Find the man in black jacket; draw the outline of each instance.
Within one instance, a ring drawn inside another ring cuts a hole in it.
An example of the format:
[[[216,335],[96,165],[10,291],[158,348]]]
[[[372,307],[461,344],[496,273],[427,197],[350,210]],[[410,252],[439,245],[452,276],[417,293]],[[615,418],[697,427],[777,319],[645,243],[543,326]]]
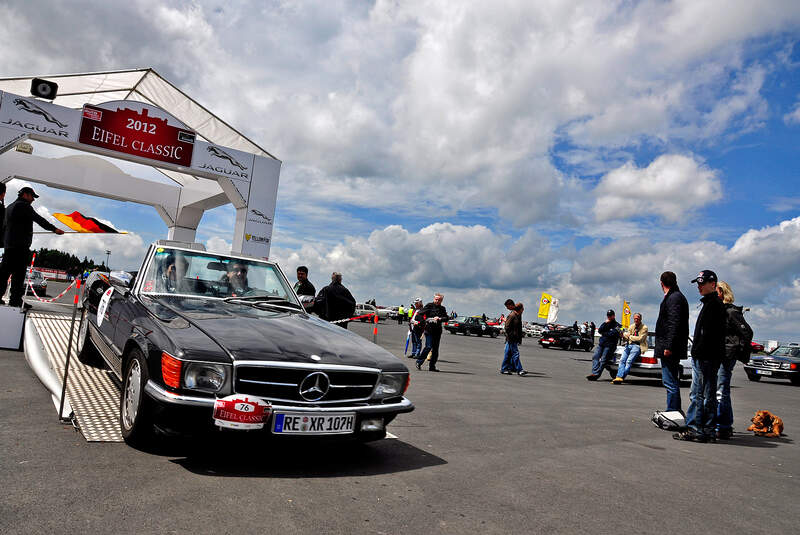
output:
[[[691,282],[697,284],[703,305],[697,319],[692,344],[693,378],[690,396],[690,401],[686,422],[689,429],[684,432],[673,434],[674,439],[701,442],[716,441],[716,402],[717,376],[721,360],[725,354],[725,335],[726,315],[723,304],[716,291],[717,276],[713,271],[703,270]]]
[[[433,302],[425,305],[417,317],[425,323],[425,347],[416,361],[416,368],[419,370],[430,352],[429,371],[438,372],[439,370],[436,366],[438,359],[440,341],[442,333],[442,322],[448,320],[447,312],[445,307],[441,305],[443,298],[442,294],[435,294]]]
[[[294,286],[294,291],[298,296],[305,295],[314,296],[316,293],[314,285],[308,280],[308,268],[305,266],[299,266],[296,271],[297,277],[297,281]]]
[[[30,258],[30,246],[32,242],[33,222],[45,229],[60,235],[65,233],[50,223],[36,212],[31,205],[34,199],[38,197],[32,188],[26,186],[19,190],[17,199],[7,207],[5,215],[4,252],[2,263],[0,267],[0,298],[5,293],[9,276],[11,274],[11,287],[9,305],[13,307],[20,307],[23,303],[24,286],[27,264]]]
[[[678,286],[675,272],[665,271],[660,275],[660,282],[664,297],[660,306],[659,315],[656,323],[654,356],[661,360],[662,374],[662,381],[666,390],[666,411],[682,411],[680,392],[680,361],[687,357],[689,326],[689,312],[688,303]]]
[[[610,309],[607,312],[607,320],[601,324],[598,330],[600,337],[597,348],[593,356],[592,363],[592,373],[586,376],[587,380],[592,381],[596,381],[607,367],[609,360],[612,359],[618,343],[621,325],[615,319],[615,312]],[[609,370],[612,380],[616,376]]]
[[[334,272],[331,277],[331,284],[321,289],[314,302],[314,310],[318,313],[321,318],[331,322],[352,317],[355,311],[356,302],[349,290],[342,285],[342,273]],[[336,324],[346,329],[348,322],[341,322]]]

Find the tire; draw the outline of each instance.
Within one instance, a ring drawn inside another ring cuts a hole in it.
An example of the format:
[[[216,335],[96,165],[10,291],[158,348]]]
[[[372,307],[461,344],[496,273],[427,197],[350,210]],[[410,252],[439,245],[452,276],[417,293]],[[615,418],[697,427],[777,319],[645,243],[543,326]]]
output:
[[[102,367],[104,363],[102,358],[98,351],[91,341],[88,332],[88,324],[89,320],[87,307],[83,307],[79,327],[75,340],[75,349],[79,361],[84,364],[95,367]]]
[[[123,381],[120,402],[120,427],[123,438],[129,444],[139,446],[145,445],[152,439],[154,432],[149,402],[144,389],[148,379],[148,373],[147,364],[142,353],[137,349],[133,349],[129,354]]]
[[[492,331],[490,335],[491,337],[492,338],[496,338],[498,335],[498,333],[493,331],[493,333]]]
[[[761,380],[761,376],[756,374],[751,373],[747,373],[747,376],[750,381],[757,382]]]
[[[478,332],[477,335],[478,337],[482,337],[483,335],[483,333],[482,332]]]
[[[791,376],[790,379],[791,384],[796,386],[800,386],[800,376]]]
[[[593,346],[587,346],[585,348],[584,346],[584,350],[587,352],[590,352],[593,348]]]
[[[470,334],[468,330],[465,330],[464,332],[464,336],[469,336]]]

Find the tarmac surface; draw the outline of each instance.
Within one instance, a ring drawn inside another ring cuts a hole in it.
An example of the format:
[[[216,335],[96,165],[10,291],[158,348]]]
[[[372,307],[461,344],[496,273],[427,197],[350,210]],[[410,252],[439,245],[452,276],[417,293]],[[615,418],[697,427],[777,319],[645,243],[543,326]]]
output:
[[[21,352],[0,351],[0,533],[389,533],[783,533],[797,530],[800,489],[800,450],[793,439],[800,421],[800,389],[784,381],[749,382],[740,365],[735,370],[732,392],[736,432],[733,440],[711,444],[677,442],[649,422],[652,411],[663,407],[666,395],[659,381],[633,379],[629,384],[611,386],[607,374],[599,382],[586,382],[591,353],[541,349],[531,337],[521,347],[522,362],[531,375],[524,377],[499,375],[504,340],[444,334],[438,373],[415,370],[411,359],[404,359],[413,376],[408,394],[417,410],[398,417],[388,428],[397,437],[361,446],[350,443],[276,444],[248,434],[220,433],[200,441],[164,440],[151,450],[141,451],[119,443],[88,443],[70,426],[59,423],[49,395],[27,365]],[[764,407],[784,418],[787,434],[777,439],[755,437],[745,431],[753,412]],[[380,323],[378,343],[403,359],[406,326]],[[350,324],[353,330],[371,340],[371,324]],[[688,407],[688,390],[682,389],[683,405]]]

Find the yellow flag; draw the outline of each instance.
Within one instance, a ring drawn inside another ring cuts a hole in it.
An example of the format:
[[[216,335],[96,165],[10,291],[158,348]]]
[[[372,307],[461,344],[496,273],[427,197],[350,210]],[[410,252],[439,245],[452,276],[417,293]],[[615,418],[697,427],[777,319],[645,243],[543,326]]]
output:
[[[542,293],[540,300],[540,304],[537,317],[547,319],[549,314],[551,304],[553,299],[552,296],[546,293]]]
[[[622,321],[621,323],[623,327],[627,329],[630,325],[631,321],[631,312],[630,305],[627,301],[623,301],[623,308]]]

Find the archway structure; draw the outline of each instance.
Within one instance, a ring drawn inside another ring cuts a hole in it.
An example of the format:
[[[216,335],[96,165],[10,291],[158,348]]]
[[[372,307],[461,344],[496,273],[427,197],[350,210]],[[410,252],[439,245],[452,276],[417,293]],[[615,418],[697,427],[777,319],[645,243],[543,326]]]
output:
[[[205,211],[231,202],[236,210],[232,252],[263,258],[269,255],[281,162],[151,69],[130,70],[46,76],[35,76],[58,83],[58,96],[51,102],[28,96],[33,76],[0,79],[0,180],[21,179],[75,192],[154,206],[168,228],[168,239],[181,242],[195,242],[196,229]],[[40,157],[11,150],[27,139],[63,146],[84,153],[60,158]],[[127,174],[94,153],[149,166],[163,173],[172,183],[162,183]]]

